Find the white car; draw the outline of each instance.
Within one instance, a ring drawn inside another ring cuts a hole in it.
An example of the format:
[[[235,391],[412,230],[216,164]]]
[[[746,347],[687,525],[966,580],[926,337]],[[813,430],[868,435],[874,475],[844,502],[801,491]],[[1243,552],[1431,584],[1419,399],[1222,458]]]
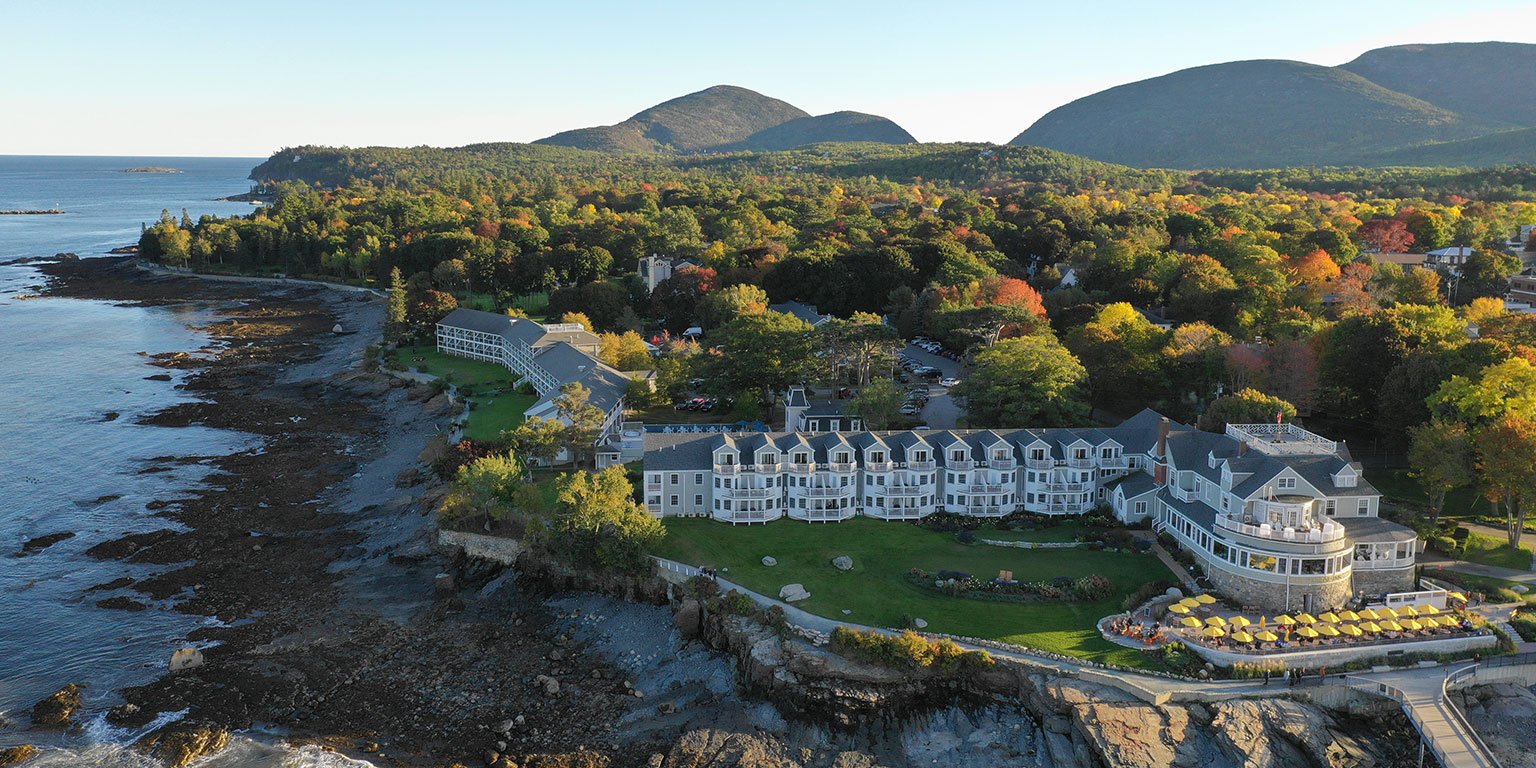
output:
[[[961,382],[958,378],[951,377],[947,377],[940,380],[939,385],[947,388],[955,386]]]

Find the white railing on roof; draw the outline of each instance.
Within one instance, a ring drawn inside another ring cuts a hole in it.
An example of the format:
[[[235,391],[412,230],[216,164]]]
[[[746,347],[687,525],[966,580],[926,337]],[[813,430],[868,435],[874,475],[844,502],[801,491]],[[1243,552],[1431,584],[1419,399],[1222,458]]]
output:
[[[1248,443],[1251,448],[1272,454],[1332,454],[1337,452],[1337,443],[1295,425],[1287,423],[1259,423],[1255,424],[1228,424],[1224,433],[1229,437]]]
[[[574,332],[582,332],[586,330],[584,326],[578,323],[557,323],[543,325],[543,329],[549,333]]]

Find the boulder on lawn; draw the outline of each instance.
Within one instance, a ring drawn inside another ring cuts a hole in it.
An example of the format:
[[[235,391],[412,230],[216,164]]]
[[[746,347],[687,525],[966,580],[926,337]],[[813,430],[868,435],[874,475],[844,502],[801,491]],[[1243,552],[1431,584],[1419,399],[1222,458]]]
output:
[[[796,602],[802,600],[807,599],[812,595],[804,589],[802,584],[796,583],[783,586],[779,593],[779,598],[787,602]]]
[[[914,628],[919,629],[924,629],[928,627],[928,622],[921,618],[913,618],[913,624]]]
[[[832,559],[832,565],[840,571],[848,571],[852,570],[854,563],[851,557],[845,555],[841,555]]]
[[[776,566],[778,561],[774,557],[770,556],[765,556],[761,559],[762,565],[768,567],[772,567]]]

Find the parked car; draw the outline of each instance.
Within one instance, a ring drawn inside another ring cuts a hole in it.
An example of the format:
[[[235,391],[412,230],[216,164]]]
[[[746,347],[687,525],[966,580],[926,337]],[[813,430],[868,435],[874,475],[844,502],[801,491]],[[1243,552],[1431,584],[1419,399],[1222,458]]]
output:
[[[848,387],[840,387],[837,391],[836,397],[840,399],[845,399],[852,396],[852,390]]]
[[[900,411],[903,415],[912,416],[918,415],[922,410],[921,406],[909,403],[903,406]]]
[[[712,411],[718,403],[717,398],[708,398],[700,405],[699,410],[705,412]]]
[[[695,411],[704,410],[704,406],[710,402],[708,398],[702,397],[695,397],[688,401],[686,405],[687,410]]]
[[[939,384],[944,387],[952,387],[960,383],[960,379],[953,377],[946,377],[940,380]]]

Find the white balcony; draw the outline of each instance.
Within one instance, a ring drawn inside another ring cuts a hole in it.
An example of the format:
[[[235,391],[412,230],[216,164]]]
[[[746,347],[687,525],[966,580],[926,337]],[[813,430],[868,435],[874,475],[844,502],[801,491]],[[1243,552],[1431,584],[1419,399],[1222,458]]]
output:
[[[1078,493],[1087,492],[1093,489],[1094,485],[1090,480],[1082,482],[1071,482],[1067,483],[1059,482],[1032,483],[1028,486],[1038,491],[1061,493]]]
[[[1054,467],[1055,461],[1049,458],[1029,458],[1025,460],[1025,464],[1028,468],[1038,470],[1044,469],[1048,470]]]
[[[911,461],[907,462],[906,467],[911,470],[918,471],[933,471],[936,467],[936,462],[932,460],[924,461]]]
[[[722,488],[722,496],[726,498],[743,499],[758,499],[777,498],[782,494],[779,488]]]
[[[760,462],[756,464],[742,467],[744,472],[768,473],[777,473],[781,471],[784,465],[776,462]]]
[[[1101,456],[1098,460],[1098,466],[1105,469],[1125,469],[1129,467],[1129,462],[1128,457],[1121,455],[1120,456],[1106,457]]]
[[[866,462],[865,469],[868,472],[882,473],[892,471],[895,463],[888,461],[883,462]]]
[[[1166,486],[1171,494],[1177,499],[1183,502],[1190,503],[1194,503],[1200,501],[1200,496],[1198,491],[1191,489],[1185,489],[1175,485]]]
[[[1005,471],[1015,469],[1017,465],[1017,461],[1011,458],[1003,459],[994,458],[988,461],[988,466],[994,470],[1001,470]]]
[[[1012,505],[1007,506],[985,505],[972,505],[966,507],[965,513],[972,516],[1002,516],[1011,513],[1014,508]]]
[[[799,474],[808,474],[814,472],[816,465],[812,463],[790,463],[787,466],[789,472]]]
[[[646,483],[644,487],[645,491],[649,493],[660,493],[663,489],[662,483]]]
[[[715,474],[728,475],[736,475],[741,469],[741,465],[731,464],[717,464],[713,466]]]
[[[799,491],[799,495],[811,498],[837,498],[848,497],[852,495],[854,488],[853,484],[848,486],[828,487],[812,487],[796,488],[792,486],[792,491]]]
[[[875,485],[866,487],[866,492],[872,495],[891,497],[916,497],[926,494],[933,494],[935,490],[932,485]]]
[[[1343,527],[1331,522],[1309,529],[1299,529],[1287,527],[1279,528],[1264,524],[1254,525],[1232,518],[1219,515],[1215,518],[1216,526],[1248,536],[1269,540],[1302,544],[1316,544],[1336,541],[1344,538],[1345,531]]]
[[[1092,457],[1074,457],[1066,460],[1066,466],[1074,468],[1091,468],[1095,465]]]
[[[997,494],[1012,490],[1011,486],[988,484],[972,484],[966,487],[969,493]]]
[[[831,472],[840,473],[850,473],[856,470],[856,465],[851,462],[832,462],[825,464],[825,468]]]

